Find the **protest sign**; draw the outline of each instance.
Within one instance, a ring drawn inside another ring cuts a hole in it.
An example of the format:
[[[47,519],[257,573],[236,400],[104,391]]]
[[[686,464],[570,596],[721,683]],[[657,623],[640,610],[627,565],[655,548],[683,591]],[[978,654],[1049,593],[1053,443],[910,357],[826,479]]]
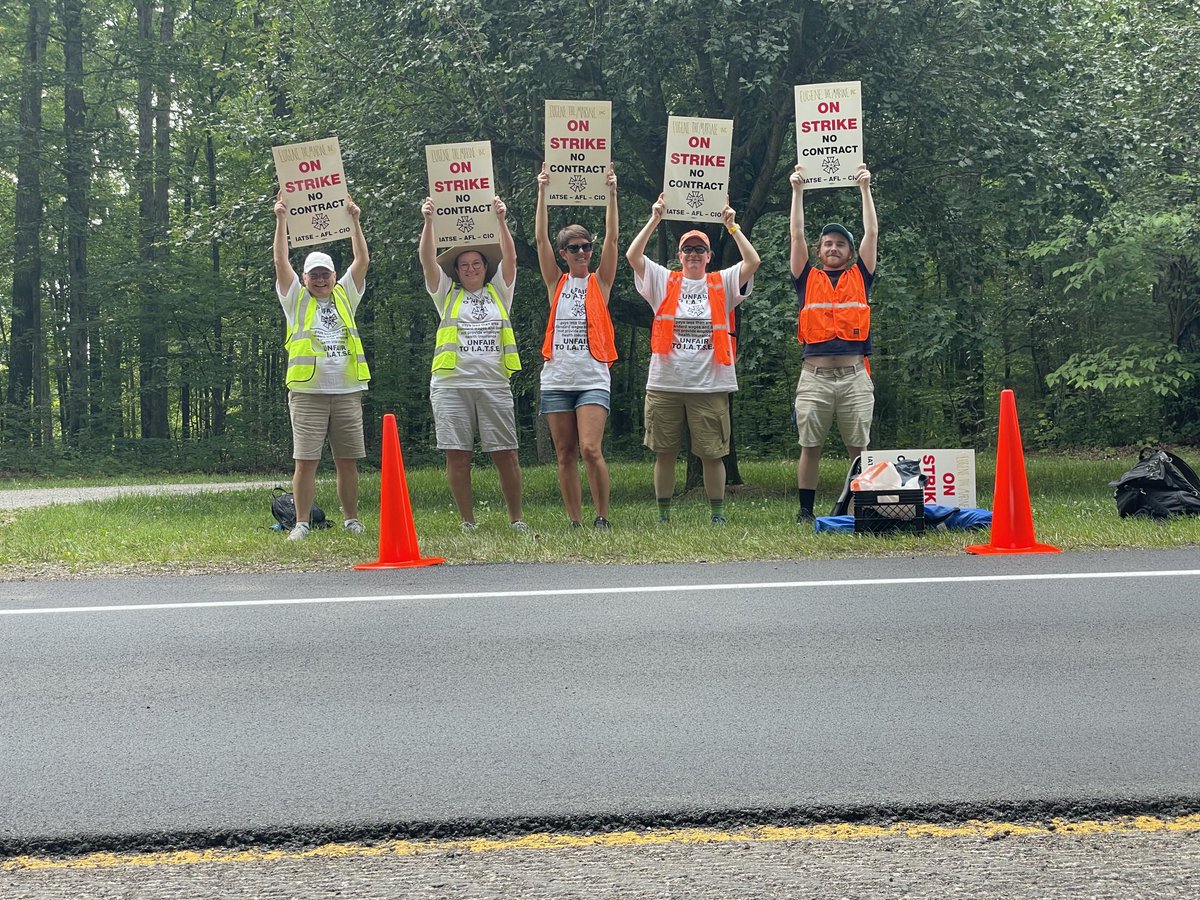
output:
[[[706,222],[722,221],[721,213],[728,203],[728,172],[733,133],[733,120],[669,116],[664,179],[665,219]]]
[[[425,146],[430,195],[434,205],[433,226],[437,252],[456,246],[497,243],[499,239],[499,222],[492,204],[496,195],[490,141]]]
[[[796,128],[798,161],[804,168],[806,189],[855,186],[854,175],[864,158],[863,148],[861,83],[856,81],[795,86]]]
[[[897,462],[902,459],[919,461],[921,473],[927,477],[924,493],[924,503],[960,508],[976,508],[975,453],[972,449],[909,449],[904,450],[866,450],[861,457],[863,471],[877,462],[886,461]]]
[[[546,100],[545,105],[545,158],[550,179],[547,194],[547,205],[603,206],[609,201],[605,174],[611,158],[611,136],[612,118],[610,101],[580,101]]]
[[[347,192],[338,138],[332,138],[272,148],[278,181],[287,210],[287,229],[290,248],[320,244],[351,237],[352,221],[346,208]]]

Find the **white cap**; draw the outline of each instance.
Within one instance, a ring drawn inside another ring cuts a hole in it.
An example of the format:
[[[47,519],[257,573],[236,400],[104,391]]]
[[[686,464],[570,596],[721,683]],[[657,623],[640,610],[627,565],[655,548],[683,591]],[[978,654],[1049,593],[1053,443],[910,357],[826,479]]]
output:
[[[319,251],[310,253],[306,258],[304,263],[303,270],[304,274],[308,274],[313,268],[324,268],[332,272],[336,271],[332,258],[327,254]]]

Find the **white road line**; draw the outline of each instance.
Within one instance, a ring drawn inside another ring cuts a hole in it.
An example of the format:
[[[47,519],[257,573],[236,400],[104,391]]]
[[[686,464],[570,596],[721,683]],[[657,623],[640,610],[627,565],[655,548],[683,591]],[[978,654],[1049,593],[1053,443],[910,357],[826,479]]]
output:
[[[650,593],[668,593],[845,587],[954,583],[1049,581],[1100,579],[1200,577],[1200,569],[1186,570],[1025,574],[826,580],[716,584],[659,585],[476,592],[439,593],[310,598],[285,598],[67,607],[0,609],[0,616],[67,614],[237,607],[412,601],[522,598]]]

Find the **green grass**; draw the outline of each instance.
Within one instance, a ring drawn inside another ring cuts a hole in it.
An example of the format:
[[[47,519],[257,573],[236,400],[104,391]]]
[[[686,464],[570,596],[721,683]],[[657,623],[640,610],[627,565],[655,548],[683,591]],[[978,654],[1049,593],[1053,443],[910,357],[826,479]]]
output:
[[[408,479],[422,555],[446,557],[450,563],[516,562],[651,563],[958,554],[970,543],[986,543],[987,533],[929,532],[924,535],[868,536],[818,534],[795,525],[794,462],[742,462],[743,485],[730,487],[726,508],[728,526],[712,528],[701,489],[676,498],[671,524],[658,525],[649,464],[613,463],[612,532],[567,528],[552,465],[525,468],[525,516],[537,537],[513,533],[508,526],[494,470],[485,465],[474,472],[478,531],[463,535],[441,469],[410,470]],[[179,496],[127,496],[115,500],[0,512],[0,578],[73,575],[341,569],[377,558],[379,479],[375,474],[362,476],[360,514],[370,531],[354,537],[335,527],[293,544],[270,528],[269,491],[262,489]],[[1107,482],[1125,471],[1131,461],[1040,456],[1026,458],[1037,538],[1071,551],[1200,546],[1200,517],[1165,523],[1118,519]],[[846,461],[828,460],[823,464],[817,511],[826,510],[840,488]],[[978,460],[979,506],[990,508],[994,460],[982,454]],[[318,486],[317,502],[340,524],[333,482],[323,478]]]

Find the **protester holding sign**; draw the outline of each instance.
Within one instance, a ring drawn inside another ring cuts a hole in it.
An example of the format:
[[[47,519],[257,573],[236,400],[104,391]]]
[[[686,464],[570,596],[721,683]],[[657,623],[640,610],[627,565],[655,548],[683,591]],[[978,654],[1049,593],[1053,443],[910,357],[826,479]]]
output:
[[[650,217],[625,254],[634,271],[636,288],[655,311],[645,405],[645,446],[655,454],[654,483],[661,521],[669,521],[675,481],[675,462],[681,446],[685,422],[691,437],[691,451],[702,460],[705,491],[710,501],[712,524],[724,525],[725,457],[729,453],[731,424],[728,395],[738,389],[734,364],[736,345],[732,327],[733,310],[750,294],[760,257],[735,220],[735,211],[727,204],[721,213],[723,221],[743,260],[719,272],[705,272],[712,253],[709,237],[699,229],[686,232],[678,243],[682,271],[671,271],[643,255],[649,240],[662,221],[666,206],[662,194],[652,206]]]
[[[433,223],[435,212],[433,199],[427,196],[421,207],[424,223],[419,244],[419,256],[427,287],[440,317],[433,360],[430,394],[435,420],[437,448],[446,452],[447,479],[465,531],[475,530],[470,465],[476,437],[495,464],[512,528],[523,531],[529,528],[522,519],[521,474],[517,451],[518,440],[510,376],[521,368],[510,317],[516,273],[516,248],[506,220],[506,206],[498,196],[491,202],[498,220],[499,244],[456,246],[437,256]]]
[[[364,290],[369,256],[360,221],[361,211],[351,198],[345,198],[351,221],[352,264],[339,281],[332,258],[324,252],[309,252],[303,266],[303,287],[289,261],[287,230],[288,207],[281,189],[274,207],[276,222],[273,249],[277,293],[286,318],[288,362],[286,375],[293,440],[294,473],[292,483],[297,520],[288,540],[301,540],[310,533],[309,515],[314,501],[316,472],[327,435],[335,462],[337,491],[347,530],[358,535],[365,529],[358,519],[358,487],[357,458],[366,457],[360,397],[371,377],[354,317]]]
[[[583,225],[571,224],[558,232],[556,248],[568,271],[562,273],[548,237],[547,194],[551,176],[544,162],[539,175],[535,227],[539,264],[548,293],[550,312],[542,348],[544,363],[541,376],[540,411],[546,417],[556,452],[560,490],[571,526],[581,527],[582,503],[578,461],[582,455],[596,513],[594,528],[608,528],[609,472],[602,451],[603,434],[610,406],[610,368],[617,355],[608,303],[618,264],[617,180],[610,162],[606,175],[607,195],[604,242],[599,265],[594,273],[589,271],[596,239]]]
[[[869,293],[876,268],[878,225],[871,189],[871,174],[864,163],[858,166],[854,179],[862,195],[863,236],[855,258],[853,233],[840,223],[829,223],[822,228],[816,252],[821,268],[813,267],[805,239],[803,200],[806,173],[800,164],[789,177],[792,189],[790,266],[799,303],[797,338],[803,346],[803,363],[794,401],[801,450],[797,470],[800,504],[797,523],[812,522],[822,446],[835,418],[851,460],[855,459],[868,447],[874,404],[873,387],[865,359],[871,352]]]

